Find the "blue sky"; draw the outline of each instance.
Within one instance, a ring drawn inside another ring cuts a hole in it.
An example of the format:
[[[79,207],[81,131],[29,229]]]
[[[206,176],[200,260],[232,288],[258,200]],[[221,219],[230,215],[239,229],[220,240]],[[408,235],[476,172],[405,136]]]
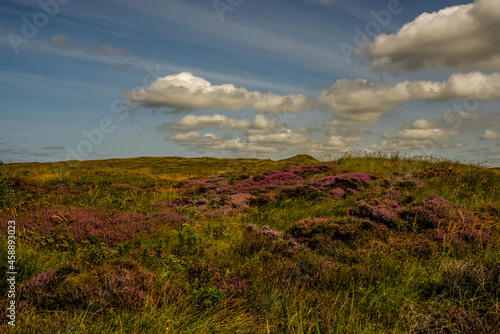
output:
[[[5,162],[78,160],[151,156],[284,158],[297,154],[310,154],[318,158],[347,151],[396,151],[413,155],[435,155],[467,161],[484,161],[500,166],[500,36],[500,3],[495,0],[459,1],[431,1],[253,0],[177,1],[169,0],[123,1],[33,0],[3,0],[0,4],[0,58],[1,62],[0,159]]]

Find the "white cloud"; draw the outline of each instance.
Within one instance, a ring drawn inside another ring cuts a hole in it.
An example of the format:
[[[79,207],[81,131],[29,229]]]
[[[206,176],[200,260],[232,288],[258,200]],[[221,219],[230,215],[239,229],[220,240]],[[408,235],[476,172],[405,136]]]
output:
[[[478,72],[472,72],[464,74],[457,73],[450,76],[448,80],[442,82],[422,81],[407,81],[391,86],[383,84],[369,82],[363,79],[350,80],[346,79],[339,80],[331,87],[322,91],[317,101],[319,105],[327,107],[335,115],[337,120],[345,125],[366,124],[373,124],[378,122],[382,116],[386,115],[395,108],[415,99],[422,99],[428,101],[441,101],[471,98],[478,101],[500,98],[500,73],[495,73],[488,75]]]
[[[491,140],[500,140],[500,133],[497,132],[492,130],[487,129],[486,128],[483,136],[482,139]]]
[[[297,154],[306,152],[309,154],[324,154],[350,150],[356,144],[359,139],[354,137],[330,136],[318,139],[311,139],[306,134],[297,133],[292,129],[282,129],[281,131],[273,133],[256,135],[251,135],[246,138],[223,138],[214,134],[202,134],[198,132],[193,132],[177,134],[168,137],[165,139],[177,142],[184,146],[199,152],[216,151],[230,151],[234,153],[241,152],[243,156],[245,152],[268,153],[274,153],[284,155]]]
[[[405,24],[395,35],[379,34],[366,50],[367,55],[375,60],[373,64],[373,68],[388,69],[418,70],[422,68],[439,67],[447,67],[455,69],[472,69],[476,68],[495,69],[500,69],[500,36],[498,32],[500,28],[500,2],[496,0],[476,0],[474,3],[449,7],[433,13],[423,13],[414,20]]]
[[[439,128],[421,129],[412,129],[404,129],[399,131],[395,133],[388,132],[384,132],[382,135],[383,138],[390,139],[411,140],[434,141],[444,141],[459,135],[459,132],[455,130],[447,130]]]
[[[255,134],[249,136],[249,141],[254,143],[271,144],[299,145],[308,141],[308,136],[302,133],[297,133],[290,129],[283,129],[283,130],[275,133],[261,134]]]
[[[224,115],[216,114],[212,116],[205,115],[201,116],[189,115],[184,116],[183,118],[173,123],[165,123],[161,126],[163,130],[191,130],[205,128],[221,128],[242,129],[246,129],[250,127],[251,122],[248,120],[237,120]]]
[[[233,139],[225,139],[214,134],[202,134],[198,132],[190,132],[188,133],[177,134],[166,138],[166,139],[178,142],[182,145],[190,148],[196,151],[202,152],[211,151],[248,151],[264,153],[273,153],[277,152],[276,148],[267,146],[260,146],[249,142],[248,140],[239,138]]]
[[[371,145],[369,149],[378,150],[394,150],[398,151],[417,150],[421,150],[427,148],[443,148],[447,149],[464,147],[463,143],[450,141],[460,135],[460,131],[454,128],[449,129],[442,127],[442,124],[429,121],[425,119],[418,119],[409,124],[401,126],[397,132],[385,132],[381,135],[385,140],[378,144]]]
[[[245,109],[252,106],[257,110],[269,113],[295,112],[297,111],[311,108],[312,104],[308,97],[303,94],[280,96],[269,93],[265,94],[258,92],[250,92],[243,88],[236,88],[233,84],[213,85],[208,81],[200,77],[197,77],[187,71],[181,73],[160,78],[152,82],[148,88],[141,87],[139,91],[125,92],[125,98],[133,102],[138,106],[147,107],[167,107],[176,110],[187,111],[201,109],[223,109],[234,110]]]
[[[314,108],[314,104],[310,100],[305,94],[298,94],[283,96],[268,93],[260,96],[259,99],[252,104],[253,108],[257,110],[264,111],[270,113],[276,113],[274,114],[289,112],[295,112]]]
[[[321,138],[311,138],[311,134],[318,131],[318,125],[313,123],[303,127],[286,128],[284,122],[280,120],[273,120],[262,115],[256,115],[254,121],[246,120],[238,120],[222,115],[216,114],[212,116],[198,116],[188,115],[176,122],[163,124],[162,129],[166,131],[178,131],[199,129],[207,127],[220,129],[225,128],[244,131],[239,138],[224,136],[222,137],[213,133],[205,134],[193,131],[185,133],[178,133],[167,137],[166,140],[171,140],[196,151],[202,152],[209,151],[230,151],[234,153],[237,151],[246,152],[252,151],[256,153],[274,153],[283,155],[296,154],[307,152],[313,154],[324,154],[347,150],[353,148],[360,142],[367,139],[357,133],[331,135]]]
[[[416,120],[410,124],[408,128],[410,129],[421,130],[425,130],[434,129],[436,128],[436,124],[425,119],[418,119],[420,120]]]
[[[164,123],[161,128],[162,130],[166,131],[171,130],[175,131],[192,130],[204,128],[227,128],[235,130],[243,130],[248,131],[252,129],[256,130],[281,128],[285,125],[283,121],[276,121],[266,117],[263,115],[256,115],[253,122],[246,119],[240,120],[232,118],[225,115],[217,114],[212,115],[204,115],[200,116],[190,115],[185,116],[181,119],[173,123]]]
[[[328,89],[322,91],[318,99],[319,105],[327,106],[341,119],[349,122],[370,124],[378,122],[382,115],[389,112],[399,105],[408,101],[410,96],[404,84],[399,84],[393,87],[376,83],[370,83],[363,79],[351,80],[345,79],[341,79]]]

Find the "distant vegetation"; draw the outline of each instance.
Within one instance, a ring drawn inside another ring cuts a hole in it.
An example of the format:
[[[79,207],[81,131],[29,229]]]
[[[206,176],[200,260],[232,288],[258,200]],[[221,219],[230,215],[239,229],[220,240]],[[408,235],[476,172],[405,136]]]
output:
[[[350,333],[500,333],[500,173],[495,169],[438,159],[411,158],[378,154],[346,155],[333,161],[321,162],[306,155],[278,161],[250,159],[176,158],[143,158],[77,162],[0,164],[0,221],[16,219],[18,311],[16,333]],[[5,223],[0,238],[1,291],[7,290],[7,229]],[[2,316],[0,322],[1,332],[6,331],[8,318]],[[7,300],[3,291],[0,309],[7,310]]]

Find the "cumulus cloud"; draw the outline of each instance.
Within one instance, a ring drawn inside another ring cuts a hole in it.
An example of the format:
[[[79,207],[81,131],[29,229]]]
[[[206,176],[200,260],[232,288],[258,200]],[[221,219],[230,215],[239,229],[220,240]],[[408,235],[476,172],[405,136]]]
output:
[[[410,100],[410,96],[404,84],[399,84],[393,87],[386,85],[375,83],[371,83],[363,79],[351,80],[343,79],[337,81],[333,86],[328,89],[322,91],[317,101],[319,105],[326,106],[332,110],[339,118],[352,124],[359,123],[372,124],[377,122],[383,114],[389,112],[399,105]]]
[[[164,131],[174,131],[174,133],[164,139],[171,140],[198,152],[215,151],[247,152],[252,151],[256,153],[296,154],[306,152],[313,154],[325,154],[352,149],[360,142],[366,139],[357,132],[330,134],[324,137],[316,138],[311,137],[320,127],[316,124],[312,123],[305,126],[287,128],[283,120],[272,120],[264,115],[256,115],[253,121],[245,119],[241,120],[228,117],[224,115],[217,114],[209,116],[205,115],[200,116],[188,115],[173,123],[165,123],[160,129]],[[240,130],[239,138],[233,138],[234,133],[227,136],[221,136],[213,133],[203,134],[194,130],[203,128]],[[190,131],[176,134],[179,131]]]
[[[475,68],[494,69],[500,69],[500,36],[498,32],[500,28],[500,2],[496,0],[476,0],[474,3],[449,7],[433,13],[423,13],[414,20],[406,24],[395,34],[380,34],[375,39],[366,49],[366,54],[374,60],[373,67],[383,69],[415,70],[434,67],[446,67],[456,69],[471,69]]]
[[[240,153],[243,155],[247,152],[284,154],[286,155],[307,152],[310,154],[324,154],[342,151],[346,151],[354,147],[358,138],[337,136],[329,136],[322,138],[313,139],[303,133],[298,133],[292,129],[282,129],[272,133],[251,135],[246,138],[227,138],[218,136],[214,134],[204,134],[197,132],[180,133],[167,137],[166,140],[171,140],[198,152],[217,151],[230,151],[234,153]]]
[[[254,143],[271,144],[299,145],[308,141],[308,136],[303,133],[297,133],[290,129],[283,129],[283,130],[275,133],[259,134],[254,134],[249,136],[249,141]]]
[[[167,139],[177,142],[184,146],[187,146],[192,149],[199,152],[214,151],[241,151],[246,152],[248,151],[264,153],[273,153],[278,152],[276,148],[270,146],[262,145],[260,146],[250,142],[246,139],[239,138],[233,139],[234,138],[226,139],[214,134],[203,134],[193,131],[193,132],[177,134],[166,138]]]
[[[248,120],[239,120],[225,116],[225,115],[216,114],[211,116],[207,115],[198,116],[192,115],[186,115],[181,119],[173,123],[164,123],[161,128],[163,130],[172,130],[176,131],[181,130],[191,130],[205,128],[221,128],[242,129],[246,129],[250,126],[251,122]]]
[[[452,128],[448,129],[441,126],[441,124],[424,119],[418,119],[409,124],[401,126],[397,132],[385,132],[381,135],[385,140],[380,144],[375,144],[370,146],[370,149],[379,150],[391,150],[402,151],[423,149],[431,147],[434,148],[459,148],[464,146],[464,144],[460,142],[453,142],[452,140],[460,135],[460,131]]]
[[[252,105],[254,109],[270,113],[276,113],[274,114],[289,112],[295,112],[310,109],[314,107],[314,104],[310,100],[305,94],[298,94],[283,96],[268,93],[266,94],[261,94],[259,97]]]
[[[377,83],[372,83],[362,79],[351,80],[345,79],[339,80],[331,87],[322,91],[317,101],[318,105],[328,107],[336,116],[337,120],[345,125],[366,124],[373,124],[378,122],[381,117],[403,104],[415,99],[422,99],[426,101],[441,101],[470,98],[481,100],[500,99],[500,73],[494,73],[489,75],[478,72],[464,73],[455,73],[447,80],[442,82],[422,81],[406,81],[393,86]]]
[[[276,121],[268,118],[263,115],[256,115],[254,121],[251,121],[246,119],[240,120],[228,117],[229,116],[218,114],[212,115],[201,115],[203,116],[187,115],[178,121],[171,123],[164,123],[161,128],[161,130],[168,131],[178,131],[193,130],[205,128],[227,128],[235,130],[243,130],[248,131],[252,129],[258,130],[259,129],[269,129],[280,128],[284,126],[284,122],[280,120]]]
[[[57,47],[62,47],[66,45],[67,43],[68,38],[67,37],[65,34],[60,34],[58,35],[52,36],[49,41],[52,46]]]
[[[484,135],[483,135],[482,139],[491,140],[500,140],[500,133],[497,132],[493,130],[485,129]]]
[[[121,49],[117,49],[110,45],[104,45],[98,49],[93,53],[98,54],[113,56],[122,56],[126,54],[125,50]]]
[[[257,92],[250,92],[244,88],[237,88],[233,84],[213,85],[208,81],[202,78],[195,76],[188,72],[183,72],[178,74],[166,76],[153,81],[147,88],[141,87],[139,91],[125,92],[124,97],[142,107],[166,107],[181,111],[188,111],[200,109],[219,109],[236,110],[245,109],[252,106],[257,110],[269,113],[273,113],[294,112],[307,109],[311,107],[312,103],[306,95],[302,94],[283,96],[275,95],[270,93],[264,94]]]

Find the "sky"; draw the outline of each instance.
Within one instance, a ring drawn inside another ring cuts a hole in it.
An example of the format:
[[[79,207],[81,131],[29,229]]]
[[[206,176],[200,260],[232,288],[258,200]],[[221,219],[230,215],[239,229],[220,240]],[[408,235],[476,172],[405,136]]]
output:
[[[500,165],[500,0],[461,1],[457,0],[171,0],[0,0],[0,162],[39,162],[156,156],[283,159],[298,154],[309,154],[319,159],[326,160],[344,152],[397,152],[411,156],[436,156],[455,160]]]

